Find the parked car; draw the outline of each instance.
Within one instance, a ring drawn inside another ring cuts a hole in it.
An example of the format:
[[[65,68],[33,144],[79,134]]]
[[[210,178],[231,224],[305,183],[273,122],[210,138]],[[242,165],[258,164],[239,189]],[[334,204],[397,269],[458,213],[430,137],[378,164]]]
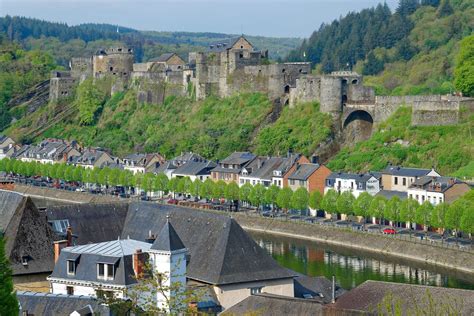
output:
[[[167,203],[170,204],[178,205],[176,204],[178,204],[178,200],[176,199],[169,199]]]
[[[386,228],[383,230],[383,234],[393,235],[398,233],[397,232],[395,229],[391,228]]]

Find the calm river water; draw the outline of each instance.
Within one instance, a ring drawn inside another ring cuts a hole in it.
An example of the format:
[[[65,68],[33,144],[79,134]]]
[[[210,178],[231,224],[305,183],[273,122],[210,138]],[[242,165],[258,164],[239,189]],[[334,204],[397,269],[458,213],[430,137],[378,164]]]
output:
[[[474,276],[461,274],[447,269],[441,269],[430,266],[395,259],[380,255],[375,255],[371,253],[364,253],[305,240],[293,239],[273,235],[250,232],[259,245],[265,249],[283,266],[301,273],[312,276],[325,276],[329,278],[335,275],[337,281],[343,288],[350,289],[355,287],[367,280],[379,280],[393,282],[418,284],[470,289],[474,289]]]

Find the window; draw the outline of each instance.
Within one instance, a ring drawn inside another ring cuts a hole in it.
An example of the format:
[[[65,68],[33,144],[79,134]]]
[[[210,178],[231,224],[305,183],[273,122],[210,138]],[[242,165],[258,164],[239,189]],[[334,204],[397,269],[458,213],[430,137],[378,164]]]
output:
[[[299,180],[299,185],[301,186],[305,186],[305,181],[301,180]]]
[[[72,286],[67,286],[66,289],[68,295],[74,295],[74,287]]]
[[[28,264],[29,256],[22,256],[22,264],[23,266],[27,266]]]
[[[406,178],[404,178],[402,179],[403,183],[403,186],[406,186],[407,184]]]
[[[98,274],[98,279],[111,280],[115,279],[114,278],[114,265],[112,264],[97,263],[98,268],[96,269],[98,269],[97,276]]]
[[[76,264],[75,261],[69,260],[67,262],[67,274],[70,275],[75,275]]]
[[[252,287],[254,288],[250,288],[250,294],[253,295],[261,293],[261,291],[263,287]]]
[[[98,278],[105,278],[104,264],[100,263],[98,265]]]
[[[441,197],[439,197],[439,203],[442,203],[443,202],[443,198]]]
[[[422,196],[422,200],[424,203],[425,199],[425,196],[423,194]]]
[[[398,185],[398,177],[394,177],[394,184],[397,185]]]
[[[289,181],[290,185],[294,185],[295,184],[295,180],[290,179]]]

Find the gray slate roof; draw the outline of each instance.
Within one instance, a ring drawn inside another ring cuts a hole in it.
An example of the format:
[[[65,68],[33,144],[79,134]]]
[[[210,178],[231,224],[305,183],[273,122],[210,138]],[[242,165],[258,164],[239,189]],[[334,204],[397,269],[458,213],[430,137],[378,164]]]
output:
[[[99,303],[96,299],[86,296],[63,295],[59,294],[42,293],[26,291],[17,291],[17,296],[20,306],[20,315],[24,312],[28,311],[28,315],[33,315],[37,316],[41,315],[56,316],[69,316],[72,312],[81,310],[90,306],[90,307],[96,315],[103,315],[101,316],[111,315],[110,311],[108,307]]]
[[[250,315],[269,316],[292,315],[322,315],[324,308],[322,304],[314,300],[303,299],[277,295],[262,293],[260,294],[252,295],[240,302],[234,305],[223,312],[222,315]]]
[[[432,192],[444,192],[450,188],[455,184],[463,183],[459,180],[451,177],[440,177],[422,176],[414,181],[409,188],[420,188],[425,189]]]
[[[175,53],[164,53],[158,57],[150,60],[150,62],[165,62],[169,60],[169,59],[175,55],[177,54]]]
[[[333,172],[326,178],[329,179],[353,179],[357,181],[358,182],[366,182],[371,178],[373,177],[377,179],[380,179],[380,174],[367,173],[361,174],[348,173],[338,172]]]
[[[235,220],[223,215],[198,211],[170,205],[160,205],[152,203],[136,202],[131,203],[122,235],[139,240],[144,240],[148,237],[149,231],[154,234],[158,233],[166,222],[168,214],[171,223],[190,254],[190,261],[187,267],[187,274],[189,278],[212,284],[223,284],[271,279],[289,278],[294,274],[280,266],[245,232]]]
[[[277,169],[284,161],[284,158],[278,157],[257,157],[244,167],[252,172],[245,176],[247,177],[251,177],[268,180],[271,180],[273,176],[273,171]]]
[[[209,175],[211,170],[217,166],[214,162],[211,161],[207,162],[201,162],[189,161],[184,164],[180,166],[173,171],[173,174],[185,176],[186,176]]]
[[[221,166],[223,164],[240,165],[243,165],[254,159],[256,156],[253,154],[249,152],[235,152],[221,161],[220,162]]]
[[[186,248],[179,236],[169,221],[167,221],[156,239],[150,249],[155,250],[172,252],[173,251],[184,249]]]
[[[243,37],[244,36],[240,36],[232,38],[224,39],[208,44],[208,50],[211,52],[222,52],[232,48],[239,39]],[[249,41],[246,39],[245,39],[245,40]]]
[[[332,281],[323,276],[317,277],[313,277],[304,275],[300,275],[294,279],[294,296],[300,298],[305,298],[305,295],[310,294],[313,298],[313,299],[325,304],[331,303],[332,297]],[[336,283],[336,288],[335,295],[336,299],[342,295],[347,291],[340,287]]]
[[[301,180],[305,181],[315,172],[320,168],[320,164],[313,164],[309,163],[311,164],[300,164],[293,173],[289,175],[288,179],[297,180]]]
[[[415,177],[419,177],[424,176],[431,172],[433,170],[429,169],[412,168],[408,168],[397,166],[389,166],[380,173],[384,174],[388,174],[398,176]]]
[[[407,310],[413,311],[416,304],[420,309],[420,311],[426,312],[428,307],[433,308],[440,305],[448,305],[453,306],[460,315],[474,315],[474,291],[450,288],[438,287],[419,285],[386,282],[369,280],[341,296],[333,306],[342,309],[350,309],[369,312],[377,309],[377,305],[383,302],[384,297],[391,293],[395,299],[400,299],[403,303],[401,306],[403,315],[407,315]],[[426,306],[428,301],[427,292],[431,295],[433,302],[430,306]],[[442,315],[441,309],[436,310]]]

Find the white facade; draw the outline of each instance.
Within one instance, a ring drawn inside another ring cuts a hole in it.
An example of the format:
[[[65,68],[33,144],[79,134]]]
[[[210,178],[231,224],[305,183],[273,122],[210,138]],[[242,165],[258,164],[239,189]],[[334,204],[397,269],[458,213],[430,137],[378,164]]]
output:
[[[373,176],[367,180],[365,184],[365,189],[359,180],[359,186],[355,178],[335,178],[334,184],[331,186],[326,186],[324,192],[327,193],[330,189],[334,190],[339,193],[347,192],[347,191],[351,192],[356,199],[361,193],[366,192],[373,196],[377,194],[380,190],[380,181]]]
[[[198,175],[187,175],[176,173],[175,174],[172,170],[170,173],[169,179],[174,178],[178,178],[187,177],[192,181],[198,180],[203,182],[207,179],[211,177],[211,175],[210,174]]]
[[[113,292],[117,298],[123,298],[124,294],[125,286],[114,285],[103,283],[81,281],[79,280],[70,280],[60,279],[48,278],[50,282],[51,286],[51,293],[56,294],[61,294],[80,295],[93,297],[97,297],[96,290],[100,289],[100,290]]]
[[[432,205],[437,205],[445,201],[445,198],[444,193],[425,190],[418,188],[409,188],[407,194],[408,198],[411,198],[418,202],[419,204],[423,204],[425,201],[429,201]]]
[[[124,168],[124,170],[128,170],[132,172],[134,175],[138,173],[145,173],[145,167],[139,166],[129,165],[125,165]]]

